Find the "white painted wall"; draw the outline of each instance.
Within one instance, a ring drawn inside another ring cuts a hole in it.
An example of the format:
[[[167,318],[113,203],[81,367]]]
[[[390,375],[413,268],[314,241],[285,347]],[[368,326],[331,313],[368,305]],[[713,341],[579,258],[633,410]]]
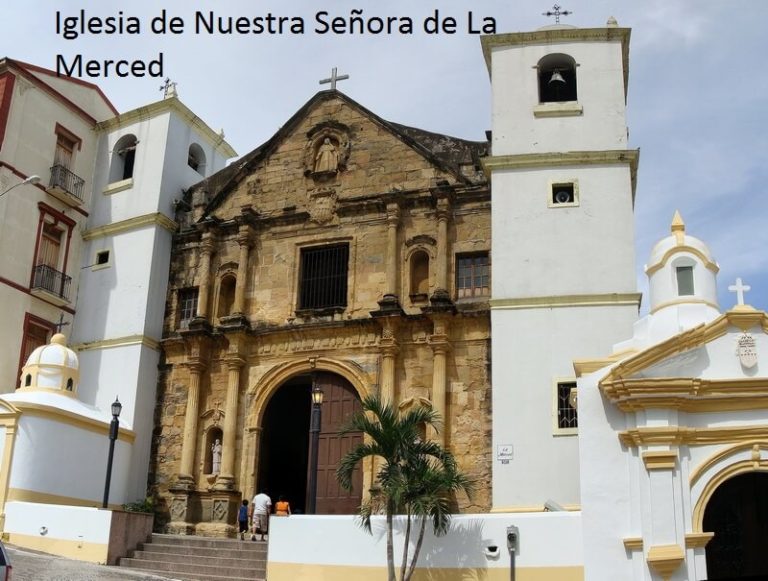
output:
[[[492,116],[493,130],[492,151],[494,156],[543,152],[624,149],[627,144],[621,41],[607,42],[568,41],[501,47],[495,47],[492,53]],[[536,66],[541,58],[551,53],[565,53],[574,58],[577,64],[578,104],[583,107],[583,115],[574,117],[536,118],[533,113],[534,107],[539,104],[537,72]]]
[[[457,515],[452,519],[450,531],[446,536],[435,538],[431,532],[427,532],[418,565],[422,568],[453,568],[510,569],[510,558],[506,542],[506,527],[512,525],[519,527],[520,536],[516,564],[519,568],[536,567],[581,566],[582,560],[580,513],[562,513],[532,514],[473,514]],[[386,566],[385,517],[373,517],[372,536],[361,529],[354,516],[292,516],[288,518],[274,518],[270,520],[269,563],[285,563],[354,566]],[[402,518],[397,518],[395,528],[395,561],[399,567],[402,554],[404,523]],[[499,548],[497,557],[486,556],[486,551],[490,546]]]
[[[91,501],[100,506],[103,498],[109,442],[107,435],[98,433],[46,418],[27,415],[22,415],[19,421],[9,484],[10,488]],[[115,446],[115,455],[110,492],[110,504],[121,504],[135,499],[126,499],[125,483],[128,475],[128,464],[120,459],[131,457],[131,445],[118,439]]]

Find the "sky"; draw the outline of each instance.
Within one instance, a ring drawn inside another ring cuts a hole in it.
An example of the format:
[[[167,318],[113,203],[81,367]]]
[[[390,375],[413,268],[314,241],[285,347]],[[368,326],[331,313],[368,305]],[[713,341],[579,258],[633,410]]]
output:
[[[229,142],[241,156],[268,139],[293,113],[323,87],[317,83],[335,67],[351,78],[338,84],[338,89],[387,120],[468,139],[482,140],[490,124],[490,83],[477,34],[468,32],[468,11],[477,29],[486,17],[495,19],[497,33],[533,30],[554,22],[541,13],[552,9],[552,3],[527,0],[355,0],[205,0],[189,1],[29,0],[5,4],[0,22],[0,55],[55,69],[57,53],[70,60],[79,53],[86,59],[156,59],[162,51],[165,75],[177,83],[180,99],[215,130],[223,128]],[[689,234],[706,241],[721,268],[718,280],[720,307],[726,310],[735,304],[735,295],[726,289],[738,276],[751,287],[745,302],[768,311],[768,76],[763,57],[768,48],[763,14],[754,2],[738,0],[563,0],[561,9],[573,12],[561,22],[581,27],[600,27],[613,15],[621,26],[631,28],[628,120],[631,147],[641,149],[635,209],[638,287],[649,300],[643,266],[655,241],[667,235],[674,210],[680,210]],[[194,35],[194,10],[235,17],[282,16],[304,18],[305,34]],[[411,17],[414,34],[317,34],[317,12],[348,19],[356,9],[369,16]],[[140,17],[143,28],[139,35],[86,34],[69,41],[56,32],[56,10],[63,16],[130,16]],[[94,80],[121,112],[161,98],[159,78],[99,78]],[[184,34],[152,35],[147,24],[163,10],[185,21]],[[425,34],[420,23],[437,10],[440,16],[456,18],[456,33]]]

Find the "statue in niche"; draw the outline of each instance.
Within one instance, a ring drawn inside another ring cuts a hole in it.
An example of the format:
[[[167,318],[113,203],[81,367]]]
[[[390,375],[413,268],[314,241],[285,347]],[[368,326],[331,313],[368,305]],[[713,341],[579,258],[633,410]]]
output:
[[[221,464],[222,446],[220,440],[217,438],[211,448],[212,454],[212,474],[219,474],[221,469]]]
[[[339,153],[337,147],[331,142],[330,138],[325,137],[322,145],[319,147],[315,157],[314,172],[319,173],[335,173],[338,171],[339,157]]]

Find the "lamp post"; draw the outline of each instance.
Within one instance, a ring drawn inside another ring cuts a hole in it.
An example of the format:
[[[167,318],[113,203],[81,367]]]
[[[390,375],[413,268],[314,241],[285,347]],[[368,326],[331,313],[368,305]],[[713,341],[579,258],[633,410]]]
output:
[[[27,184],[36,184],[40,182],[41,178],[37,175],[31,175],[22,181],[12,186],[6,190],[0,193],[0,197],[6,194],[15,188]]]
[[[110,486],[113,460],[115,443],[118,436],[119,420],[119,416],[121,412],[122,406],[117,397],[111,406],[112,419],[110,425],[109,439],[110,441],[107,465],[107,469],[105,487],[102,507],[107,509],[108,503]]]
[[[312,405],[310,431],[310,463],[306,504],[306,514],[316,514],[317,480],[319,436],[321,426],[321,410],[323,399],[323,392],[317,384],[315,376],[313,374],[312,383],[312,389],[311,393]]]

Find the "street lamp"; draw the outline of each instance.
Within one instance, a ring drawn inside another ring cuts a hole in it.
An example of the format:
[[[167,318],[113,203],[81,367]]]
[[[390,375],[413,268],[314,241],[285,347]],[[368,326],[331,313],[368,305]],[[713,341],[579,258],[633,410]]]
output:
[[[119,419],[118,419],[122,409],[122,406],[117,397],[111,406],[112,419],[110,425],[109,438],[110,442],[107,466],[106,480],[102,508],[108,508],[108,503],[109,494],[115,443],[118,437]]]
[[[324,395],[322,389],[317,385],[315,376],[313,374],[312,381],[312,389],[311,394],[312,406],[310,432],[310,464],[306,504],[306,514],[315,514],[316,510],[317,484],[318,453],[319,443],[319,435],[321,427],[321,409]]]
[[[40,176],[36,175],[31,175],[22,181],[12,186],[0,194],[1,197],[6,194],[15,188],[22,185],[29,184],[38,184],[41,180]]]

